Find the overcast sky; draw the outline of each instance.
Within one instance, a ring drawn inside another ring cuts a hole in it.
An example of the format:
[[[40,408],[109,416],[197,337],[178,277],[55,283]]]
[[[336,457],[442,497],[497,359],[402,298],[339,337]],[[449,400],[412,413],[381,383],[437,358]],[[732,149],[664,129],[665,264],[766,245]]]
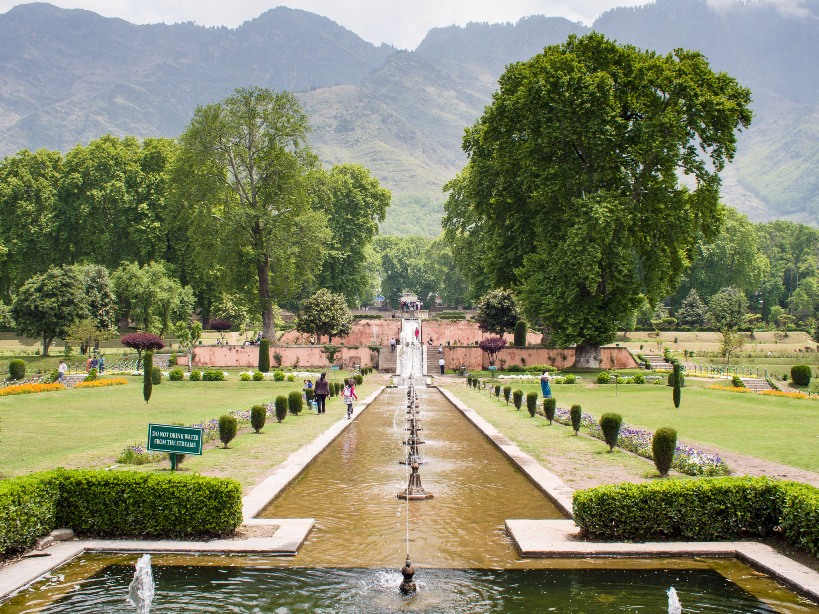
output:
[[[119,17],[134,23],[178,22],[189,21],[208,26],[219,25],[235,27],[278,5],[302,9],[328,17],[366,40],[376,44],[384,42],[400,48],[415,49],[430,28],[454,24],[463,25],[469,22],[516,22],[522,17],[538,14],[563,17],[590,25],[597,16],[609,8],[647,4],[652,0],[285,0],[47,0],[52,4],[65,8],[84,8],[108,17]],[[21,3],[17,0],[0,0],[0,14]]]

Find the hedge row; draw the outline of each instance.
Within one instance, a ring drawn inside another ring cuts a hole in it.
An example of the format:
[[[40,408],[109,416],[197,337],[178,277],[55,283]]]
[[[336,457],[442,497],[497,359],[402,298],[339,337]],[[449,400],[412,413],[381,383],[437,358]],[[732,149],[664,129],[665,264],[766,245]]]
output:
[[[573,500],[575,522],[588,536],[599,539],[625,541],[682,540],[687,541],[718,541],[769,536],[779,526],[789,542],[819,557],[819,489],[800,483],[759,478],[718,477],[693,480],[671,480],[648,484],[624,484],[604,486],[575,492]]]
[[[31,547],[36,539],[57,527],[70,527],[80,536],[96,537],[169,538],[185,539],[228,535],[242,520],[241,486],[233,480],[191,475],[83,470],[55,470],[0,482],[0,553],[23,550]]]

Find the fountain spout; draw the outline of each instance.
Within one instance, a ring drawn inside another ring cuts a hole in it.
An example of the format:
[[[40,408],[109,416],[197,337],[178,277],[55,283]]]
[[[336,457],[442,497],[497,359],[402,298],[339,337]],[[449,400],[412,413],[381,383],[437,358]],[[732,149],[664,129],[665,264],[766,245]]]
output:
[[[668,614],[682,614],[682,608],[675,589],[672,586],[667,592],[669,600],[668,605]]]
[[[137,562],[134,577],[129,586],[129,591],[128,600],[136,609],[137,614],[149,614],[154,595],[154,583],[151,566],[151,556],[145,553]]]
[[[415,593],[417,589],[415,582],[412,580],[415,572],[408,553],[405,563],[405,565],[401,570],[403,579],[399,587],[399,589],[403,595],[407,595]]]

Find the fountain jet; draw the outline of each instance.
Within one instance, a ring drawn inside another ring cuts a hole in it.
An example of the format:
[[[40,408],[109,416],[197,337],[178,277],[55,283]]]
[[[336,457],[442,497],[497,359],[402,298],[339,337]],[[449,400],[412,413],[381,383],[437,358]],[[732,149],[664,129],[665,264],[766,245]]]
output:
[[[137,614],[149,614],[154,594],[154,583],[151,566],[151,556],[145,553],[137,562],[134,577],[129,586],[129,591],[128,600],[136,609]]]

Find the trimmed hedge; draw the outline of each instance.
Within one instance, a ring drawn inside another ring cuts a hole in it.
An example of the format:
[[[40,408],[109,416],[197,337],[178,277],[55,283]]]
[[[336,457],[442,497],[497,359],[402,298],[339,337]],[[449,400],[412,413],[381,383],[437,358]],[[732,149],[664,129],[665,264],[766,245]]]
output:
[[[297,391],[291,391],[288,395],[288,410],[290,414],[295,415],[299,415],[303,408],[303,400],[301,392]]]
[[[118,538],[165,538],[186,539],[229,535],[242,521],[241,486],[235,480],[174,473],[142,473],[126,471],[56,470],[0,481],[0,554],[16,552],[30,548],[36,539],[59,527],[71,527],[79,536]]]
[[[223,370],[211,369],[206,369],[202,374],[202,381],[225,381],[225,376]]]
[[[12,359],[9,364],[9,368],[8,370],[10,379],[15,380],[20,380],[25,378],[26,370],[26,363],[21,359]]]
[[[802,386],[808,386],[810,383],[812,375],[812,371],[810,365],[795,365],[791,367],[790,375],[794,384]]]
[[[732,477],[718,477],[693,480],[665,480],[658,483],[609,485],[575,492],[573,502],[575,521],[585,534],[596,539],[627,541],[677,540],[702,541],[718,541],[769,536],[781,525],[783,534],[789,542],[819,557],[819,489],[808,485],[766,478]]]
[[[535,416],[537,408],[538,394],[537,392],[528,392],[526,396],[526,401],[527,409],[531,417]]]
[[[177,368],[172,369],[169,373],[169,381],[184,381],[184,372],[181,368]]]

